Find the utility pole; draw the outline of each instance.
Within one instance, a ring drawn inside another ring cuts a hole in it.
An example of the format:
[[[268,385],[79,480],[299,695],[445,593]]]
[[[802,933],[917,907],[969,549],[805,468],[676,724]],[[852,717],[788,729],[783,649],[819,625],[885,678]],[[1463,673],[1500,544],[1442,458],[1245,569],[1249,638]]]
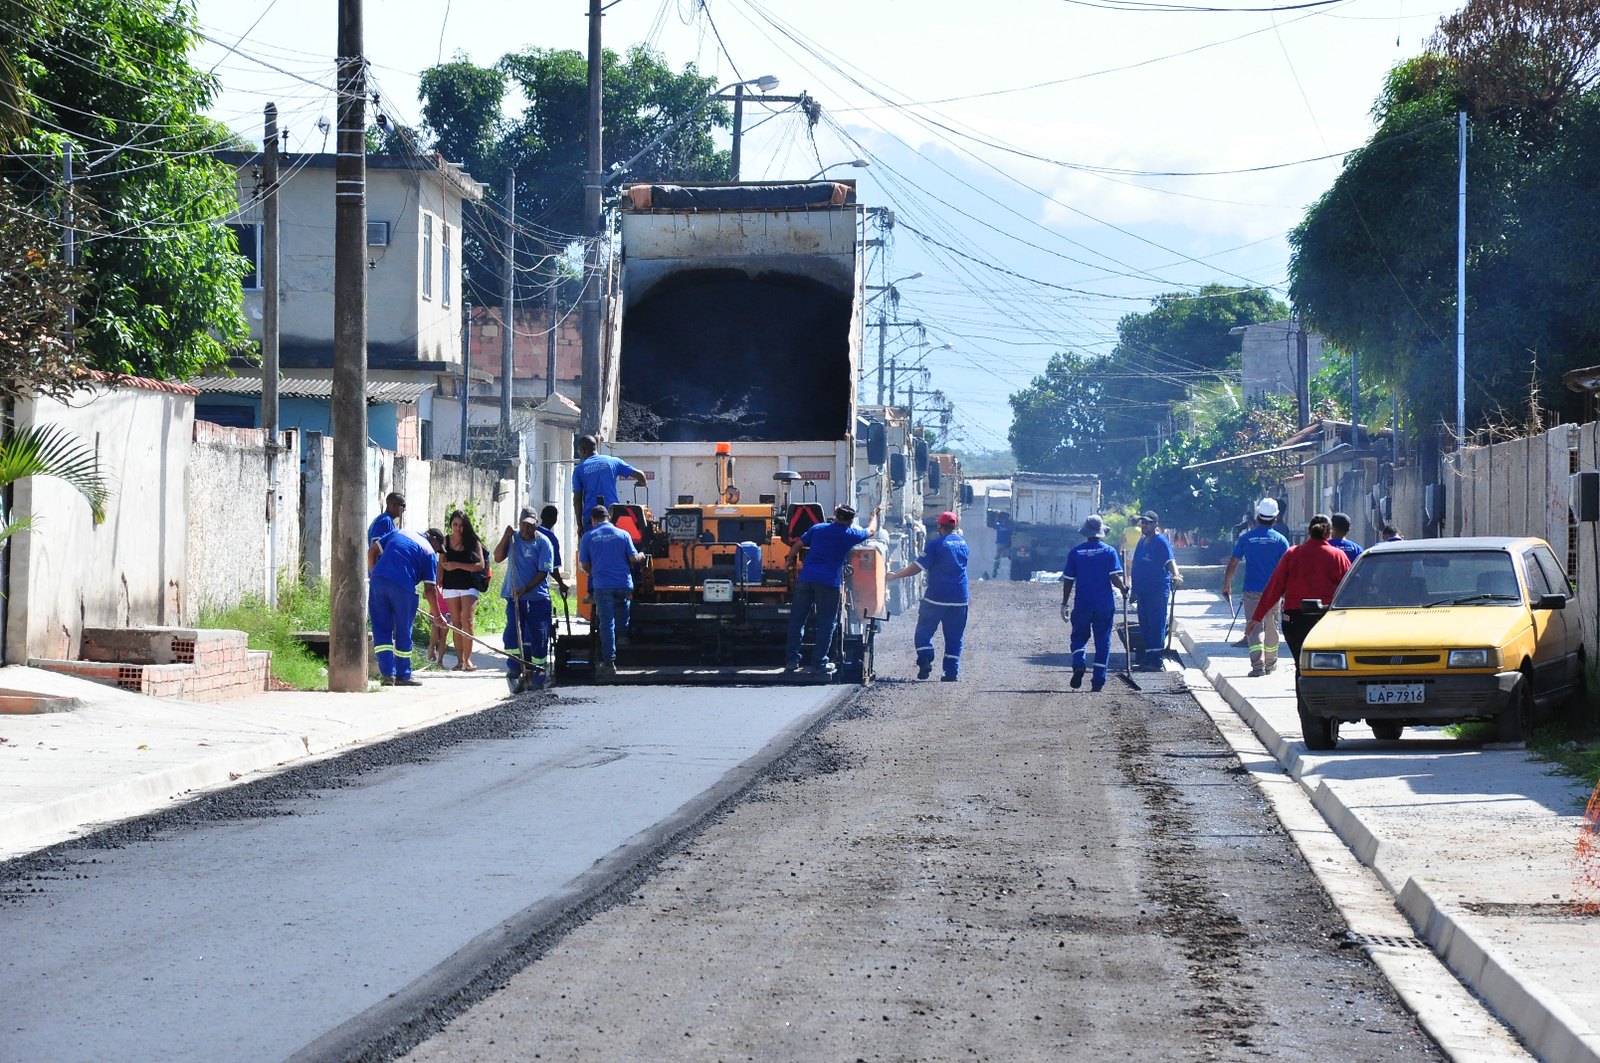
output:
[[[1309,425],[1310,416],[1308,340],[1303,317],[1298,312],[1294,316],[1296,336],[1296,381],[1297,429]]]
[[[73,199],[73,150],[71,141],[64,141],[62,149],[63,199],[62,213],[63,237],[63,264],[69,268],[76,266],[75,209]],[[76,306],[74,301],[68,306],[68,327],[67,344],[69,349],[75,349]]]
[[[461,407],[459,459],[463,465],[470,464],[468,446],[469,416],[470,366],[470,349],[473,306],[472,302],[465,302],[463,309],[462,339],[461,343],[462,363],[460,390]]]
[[[878,326],[879,330],[879,336],[877,360],[877,405],[884,406],[885,392],[885,351],[887,324],[886,311],[880,306]],[[892,400],[892,389],[890,393]]]
[[[261,420],[264,438],[268,485],[267,507],[268,558],[266,595],[268,603],[275,608],[277,604],[277,559],[279,474],[278,463],[279,450],[280,288],[280,234],[278,114],[275,104],[269,102],[264,108],[264,128],[262,182],[263,221],[261,238],[262,328],[262,393]]]
[[[1458,115],[1458,153],[1459,161],[1458,186],[1457,310],[1456,409],[1456,445],[1459,450],[1465,444],[1465,338],[1467,171],[1466,161],[1468,127],[1467,112],[1461,111]]]
[[[503,447],[510,447],[513,397],[513,328],[515,304],[515,245],[516,235],[515,214],[516,194],[515,175],[513,171],[507,173],[505,190],[507,213],[506,248],[504,256],[502,281],[503,291],[500,426]]]
[[[731,180],[736,182],[740,180],[741,151],[741,136],[744,94],[744,84],[735,85],[733,104],[733,132],[730,162],[730,174]]]
[[[552,255],[552,275],[547,291],[547,305],[546,312],[547,328],[546,377],[545,398],[548,399],[554,393],[557,368],[558,340],[558,291],[560,283],[559,261]]]
[[[365,401],[367,300],[363,0],[339,0],[337,51],[337,117],[334,354],[331,413],[334,438],[334,471],[332,490],[331,616],[328,677],[330,692],[366,691],[368,673],[365,542],[367,410]]]
[[[601,379],[600,334],[600,242],[604,235],[604,221],[601,211],[602,55],[601,36],[602,0],[589,0],[587,138],[587,154],[584,178],[584,216],[588,226],[582,310],[582,348],[580,433],[598,436],[600,427]]]

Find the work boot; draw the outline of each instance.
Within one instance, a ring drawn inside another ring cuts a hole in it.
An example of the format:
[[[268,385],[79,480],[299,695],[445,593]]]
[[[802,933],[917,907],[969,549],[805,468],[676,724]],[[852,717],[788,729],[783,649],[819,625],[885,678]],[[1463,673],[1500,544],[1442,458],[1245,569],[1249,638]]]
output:
[[[1076,689],[1081,688],[1085,673],[1085,669],[1081,668],[1074,668],[1072,674],[1070,682],[1071,688]]]
[[[1091,693],[1101,692],[1104,687],[1104,681],[1091,683]]]
[[[931,675],[932,665],[932,661],[919,661],[917,679],[928,679]]]
[[[941,675],[941,682],[958,682],[958,677],[954,675]]]
[[[394,677],[389,675],[381,675],[379,678],[379,684],[382,686],[390,686],[394,685],[395,681]]]
[[[508,688],[508,693],[512,695],[519,693],[520,683],[520,675],[517,673],[507,672],[505,676]]]
[[[403,678],[397,678],[393,681],[395,686],[412,687],[419,687],[423,685],[420,681],[411,676],[407,676]]]
[[[1230,644],[1232,647],[1249,649],[1249,642],[1248,638],[1242,638]]]

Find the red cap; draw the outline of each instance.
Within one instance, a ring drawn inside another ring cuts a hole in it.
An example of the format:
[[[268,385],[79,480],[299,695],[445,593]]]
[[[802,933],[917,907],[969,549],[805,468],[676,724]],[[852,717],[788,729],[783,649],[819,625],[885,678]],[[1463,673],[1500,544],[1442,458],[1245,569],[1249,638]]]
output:
[[[952,511],[945,511],[939,515],[937,523],[941,525],[946,525],[955,526],[959,523],[957,515]]]

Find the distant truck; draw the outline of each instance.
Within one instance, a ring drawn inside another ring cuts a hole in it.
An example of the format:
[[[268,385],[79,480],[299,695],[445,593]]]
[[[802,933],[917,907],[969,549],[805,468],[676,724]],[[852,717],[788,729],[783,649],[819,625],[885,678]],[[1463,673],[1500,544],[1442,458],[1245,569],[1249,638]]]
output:
[[[959,518],[964,507],[974,502],[972,489],[965,482],[959,458],[951,452],[927,453],[926,488],[923,509],[923,522],[929,535],[937,535],[937,519],[940,514],[947,511],[955,513]]]
[[[1086,517],[1099,512],[1101,501],[1099,476],[1090,474],[1019,472],[1012,475],[1009,515],[1010,531],[1009,557],[1011,580],[1027,582],[1035,571],[1059,571],[1064,568],[1066,555],[1081,540],[1078,531]]]

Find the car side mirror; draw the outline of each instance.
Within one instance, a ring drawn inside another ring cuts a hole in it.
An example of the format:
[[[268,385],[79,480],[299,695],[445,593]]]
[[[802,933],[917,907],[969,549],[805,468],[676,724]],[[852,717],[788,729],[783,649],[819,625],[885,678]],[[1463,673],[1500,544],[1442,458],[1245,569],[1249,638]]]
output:
[[[1541,596],[1533,605],[1535,610],[1564,610],[1567,600],[1567,596],[1557,593],[1549,593]]]

